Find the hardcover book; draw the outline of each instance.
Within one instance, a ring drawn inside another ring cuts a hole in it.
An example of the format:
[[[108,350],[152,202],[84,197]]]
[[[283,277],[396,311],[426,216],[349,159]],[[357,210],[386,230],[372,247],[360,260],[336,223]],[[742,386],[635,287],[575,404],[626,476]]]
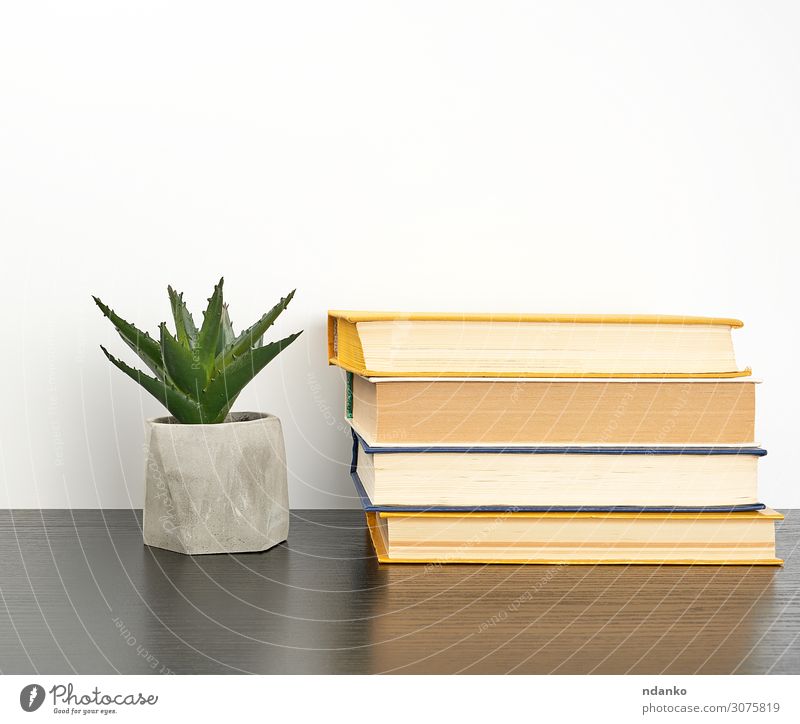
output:
[[[730,331],[743,325],[739,320],[725,318],[624,315],[560,315],[405,313],[329,311],[328,318],[328,342],[330,362],[363,376],[505,377],[746,377],[750,371],[738,369]]]
[[[512,447],[482,448],[452,446],[408,448],[370,446],[356,436],[352,467],[370,500],[376,505],[481,507],[486,506],[512,507],[527,506],[549,508],[563,506],[571,508],[632,506],[638,508],[696,508],[750,506],[757,505],[757,460],[767,452],[758,447],[658,448],[630,447]]]
[[[487,505],[454,506],[444,505],[377,505],[372,502],[363,486],[355,468],[351,466],[351,477],[364,512],[394,512],[403,513],[452,512],[456,513],[487,512],[507,513],[514,512],[623,512],[631,513],[646,512],[664,513],[669,512],[685,512],[689,513],[712,512],[738,512],[753,511],[765,509],[765,505],[761,503],[715,506],[678,506],[672,505],[650,506],[620,505],[531,505],[527,506]]]
[[[524,444],[697,445],[752,445],[754,441],[755,385],[753,379],[684,379],[670,380],[621,378],[582,380],[501,379],[367,378],[348,373],[348,419],[369,445],[423,445],[466,444],[495,446]]]
[[[783,562],[776,557],[774,523],[784,517],[770,508],[753,512],[719,513],[542,513],[524,512],[426,513],[366,512],[370,536],[379,561],[386,563],[631,564],[748,565],[779,565]]]

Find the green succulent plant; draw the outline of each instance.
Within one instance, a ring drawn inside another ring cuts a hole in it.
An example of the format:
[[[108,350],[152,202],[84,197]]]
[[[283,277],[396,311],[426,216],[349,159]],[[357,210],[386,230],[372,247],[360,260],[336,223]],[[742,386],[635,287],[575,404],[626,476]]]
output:
[[[263,335],[286,308],[294,295],[294,291],[283,298],[254,324],[236,336],[223,297],[224,279],[220,279],[208,301],[202,324],[198,330],[181,294],[168,286],[168,291],[175,327],[174,337],[163,321],[159,326],[158,340],[121,318],[97,297],[92,297],[102,312],[113,324],[125,343],[136,353],[155,376],[151,376],[115,358],[101,344],[101,349],[110,362],[138,383],[165,406],[181,424],[216,424],[223,423],[240,392],[264,367],[301,334],[302,330],[276,342],[263,345]]]

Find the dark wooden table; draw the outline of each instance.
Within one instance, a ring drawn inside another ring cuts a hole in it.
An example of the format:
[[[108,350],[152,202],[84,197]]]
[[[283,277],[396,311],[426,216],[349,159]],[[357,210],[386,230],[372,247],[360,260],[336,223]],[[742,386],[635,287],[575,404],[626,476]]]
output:
[[[139,511],[0,511],[0,672],[5,673],[380,673],[433,672],[690,674],[695,673],[800,673],[800,511],[790,511],[778,530],[780,555],[787,560],[784,568],[730,567],[451,566],[377,565],[371,554],[361,513],[354,511],[294,511],[289,542],[263,554],[188,557],[142,546]]]

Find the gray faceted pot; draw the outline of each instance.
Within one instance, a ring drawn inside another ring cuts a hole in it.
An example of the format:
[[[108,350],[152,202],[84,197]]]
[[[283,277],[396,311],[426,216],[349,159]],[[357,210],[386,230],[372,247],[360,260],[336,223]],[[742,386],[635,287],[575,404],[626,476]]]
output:
[[[263,551],[285,540],[288,534],[289,520],[288,492],[284,442],[280,420],[273,415],[246,412],[232,414],[225,423],[210,425],[181,424],[170,417],[148,420],[146,483],[143,531],[144,544],[187,554],[229,553]]]

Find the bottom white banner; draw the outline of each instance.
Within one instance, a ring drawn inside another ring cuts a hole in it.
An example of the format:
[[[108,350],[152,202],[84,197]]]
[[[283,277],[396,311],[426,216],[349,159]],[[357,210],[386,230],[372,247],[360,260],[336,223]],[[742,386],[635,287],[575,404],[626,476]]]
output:
[[[260,721],[285,717],[291,721],[352,721],[366,717],[381,722],[476,721],[496,723],[501,718],[522,717],[524,721],[573,721],[582,720],[623,722],[655,720],[766,721],[800,721],[798,678],[789,676],[596,676],[508,677],[370,676],[51,676],[0,676],[0,721],[93,721],[106,720],[123,721],[184,722],[190,717],[203,721],[256,715]]]

